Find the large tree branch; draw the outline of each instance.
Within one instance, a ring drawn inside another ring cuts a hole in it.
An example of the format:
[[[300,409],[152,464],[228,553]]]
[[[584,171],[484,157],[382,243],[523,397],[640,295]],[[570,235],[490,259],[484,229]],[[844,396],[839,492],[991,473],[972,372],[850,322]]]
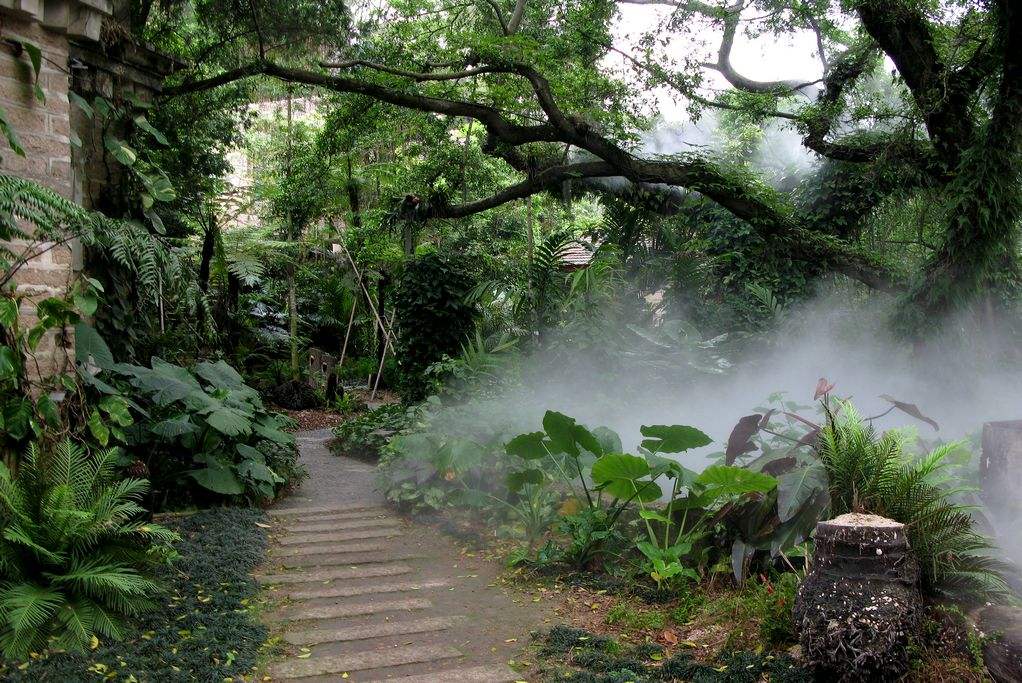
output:
[[[766,239],[779,239],[788,244],[795,257],[816,262],[832,261],[871,286],[893,287],[891,278],[884,279],[880,270],[848,249],[802,228],[789,212],[774,204],[769,191],[730,177],[708,160],[693,156],[677,159],[641,159],[622,148],[581,119],[564,113],[556,102],[547,79],[532,67],[520,64],[504,66],[501,71],[520,75],[529,82],[547,119],[546,123],[525,126],[511,121],[499,110],[479,103],[430,96],[351,78],[285,67],[264,60],[211,78],[166,89],[163,96],[173,96],[217,87],[238,79],[261,74],[287,82],[320,87],[335,92],[359,94],[390,104],[415,110],[478,120],[487,130],[486,150],[519,163],[527,161],[510,148],[533,142],[558,142],[568,144],[593,154],[598,161],[550,166],[530,175],[525,181],[487,198],[453,207],[439,203],[431,210],[436,217],[461,217],[480,212],[543,190],[571,178],[621,176],[634,183],[667,184],[697,191],[746,221]]]
[[[407,70],[365,60],[356,59],[339,62],[323,62],[319,65],[324,68],[337,69],[350,69],[362,67],[411,79],[416,82],[441,81],[459,80],[482,74],[506,72],[506,70],[498,66],[487,65],[464,69],[459,71],[435,72],[420,72]]]
[[[860,0],[856,7],[865,29],[894,63],[923,115],[931,142],[950,172],[956,169],[964,152],[974,141],[975,130],[970,110],[971,93],[961,80],[954,78],[939,54],[928,21],[916,4],[897,0]]]

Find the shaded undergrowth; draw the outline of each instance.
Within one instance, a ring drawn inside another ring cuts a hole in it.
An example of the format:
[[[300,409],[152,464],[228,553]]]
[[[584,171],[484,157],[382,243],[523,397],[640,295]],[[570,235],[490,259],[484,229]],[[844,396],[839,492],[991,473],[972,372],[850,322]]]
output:
[[[654,683],[672,681],[691,681],[695,683],[754,683],[765,679],[785,683],[807,683],[813,679],[810,673],[802,668],[788,655],[736,650],[722,652],[712,663],[698,662],[686,648],[668,657],[661,646],[648,643],[625,647],[612,638],[565,626],[555,626],[543,639],[539,654],[545,659],[562,663],[558,671],[547,667],[547,680],[563,683]]]
[[[167,591],[158,598],[159,609],[140,618],[122,642],[102,642],[86,655],[64,653],[38,654],[26,662],[6,662],[0,665],[0,675],[8,681],[175,681],[212,681],[239,680],[253,671],[268,633],[253,615],[258,588],[250,573],[264,558],[267,537],[256,524],[263,516],[259,510],[220,507],[169,520],[165,525],[179,533],[182,539],[176,546],[180,556],[173,566],[161,568],[160,577]]]

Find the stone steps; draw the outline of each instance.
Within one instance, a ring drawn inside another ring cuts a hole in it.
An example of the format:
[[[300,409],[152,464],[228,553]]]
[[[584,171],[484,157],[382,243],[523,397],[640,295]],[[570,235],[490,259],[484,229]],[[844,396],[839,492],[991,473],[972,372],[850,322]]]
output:
[[[504,618],[510,603],[499,602],[500,596],[483,597],[489,589],[442,539],[434,540],[381,506],[380,497],[372,492],[372,468],[352,466],[348,458],[328,456],[327,475],[303,500],[306,506],[273,511],[272,548],[257,580],[285,601],[263,617],[291,650],[283,660],[270,664],[264,673],[273,681],[302,679],[309,683],[384,681],[411,683],[506,683],[521,680],[505,663],[509,640],[496,640],[491,625]],[[302,457],[326,455],[322,439],[299,439]],[[349,503],[321,505],[315,503],[347,492]]]
[[[331,582],[314,587],[306,587],[286,589],[277,593],[292,599],[297,600],[354,597],[358,596],[412,592],[418,592],[447,587],[450,582],[442,579],[433,580],[381,583],[375,580],[371,583],[366,585],[354,585],[350,582],[335,584]]]
[[[335,532],[347,530],[357,530],[374,529],[384,527],[399,529],[399,521],[394,518],[369,519],[318,522],[301,521],[287,527],[288,531],[292,534]]]
[[[255,579],[262,584],[291,584],[374,577],[396,576],[409,573],[413,570],[408,565],[399,563],[388,563],[365,567],[349,566],[324,568],[310,571],[272,574],[256,574]]]
[[[438,644],[429,644],[383,649],[372,649],[344,655],[331,655],[312,658],[292,658],[271,665],[268,670],[273,679],[287,680],[291,679],[316,676],[337,675],[353,672],[367,671],[403,665],[437,662],[441,660],[460,658],[463,654],[451,646]],[[436,681],[447,680],[439,676]]]
[[[312,602],[298,605],[292,605],[267,615],[268,620],[276,622],[289,622],[346,618],[379,614],[384,612],[403,611],[408,612],[431,608],[432,604],[429,600],[421,598],[378,600],[353,604]]]
[[[289,631],[284,634],[284,640],[294,645],[307,645],[368,640],[394,636],[431,633],[445,630],[465,619],[464,617],[427,617],[409,621],[387,621],[371,625],[361,624],[351,626],[323,627],[304,630]]]

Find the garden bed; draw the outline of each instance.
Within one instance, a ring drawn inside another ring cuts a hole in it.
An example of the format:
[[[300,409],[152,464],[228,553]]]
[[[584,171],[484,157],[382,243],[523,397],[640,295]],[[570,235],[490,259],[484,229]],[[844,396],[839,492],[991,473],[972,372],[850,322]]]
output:
[[[252,509],[217,508],[186,515],[167,516],[162,522],[182,536],[176,547],[181,557],[159,573],[166,590],[157,600],[157,608],[139,619],[122,642],[93,641],[95,647],[88,654],[42,653],[25,662],[6,662],[0,665],[0,676],[9,681],[81,681],[85,680],[152,681],[213,681],[244,680],[254,674],[269,633],[254,616],[259,607],[258,588],[250,572],[263,560],[267,539],[261,525],[262,513]]]

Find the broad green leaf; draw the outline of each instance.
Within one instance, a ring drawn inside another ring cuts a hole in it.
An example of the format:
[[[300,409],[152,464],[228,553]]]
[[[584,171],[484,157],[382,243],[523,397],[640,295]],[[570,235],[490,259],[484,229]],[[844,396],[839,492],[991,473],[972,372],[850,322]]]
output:
[[[110,431],[106,424],[103,421],[98,409],[93,409],[88,419],[87,424],[91,434],[101,446],[107,446],[109,441]]]
[[[541,485],[545,480],[543,472],[538,469],[529,469],[521,471],[512,472],[507,475],[507,486],[509,491],[513,493],[518,493],[525,485]]]
[[[635,498],[644,502],[649,502],[659,499],[662,494],[660,487],[648,478],[651,472],[649,465],[642,457],[626,454],[607,454],[600,457],[592,466],[591,476],[595,484],[602,490],[619,499],[625,500]]]
[[[585,427],[577,423],[575,419],[554,411],[546,411],[543,420],[543,425],[550,442],[552,452],[563,453],[577,458],[580,454],[579,447],[597,456],[602,455],[605,451],[599,439]]]
[[[546,411],[543,420],[543,426],[551,445],[551,451],[576,456],[580,455],[578,449],[575,438],[575,429],[576,423],[574,419],[556,411]]]
[[[258,481],[266,482],[271,484],[276,482],[277,477],[273,471],[263,462],[255,460],[245,460],[236,467],[239,475]]]
[[[545,432],[533,432],[516,436],[507,443],[504,450],[510,455],[514,455],[526,460],[530,460],[539,459],[547,456],[548,452],[544,444]]]
[[[218,431],[228,436],[234,436],[251,433],[252,424],[248,414],[236,408],[221,405],[214,408],[206,415],[206,420],[209,425]]]
[[[796,516],[801,508],[818,492],[827,490],[828,482],[826,471],[821,465],[811,465],[802,467],[782,475],[778,479],[777,507],[778,517],[783,524]]]
[[[13,327],[18,318],[19,312],[18,302],[14,299],[6,296],[0,296],[0,325],[7,327]]]
[[[76,361],[86,364],[90,361],[103,370],[114,367],[114,360],[112,352],[95,328],[81,321],[75,327]]]
[[[593,429],[592,433],[599,443],[602,450],[598,454],[623,452],[623,446],[620,437],[616,432],[609,428],[604,426],[600,426]]]
[[[715,499],[726,496],[735,496],[753,493],[765,493],[777,486],[777,481],[774,477],[740,467],[718,465],[714,465],[705,469],[695,480],[695,485],[706,488],[702,496],[709,496]]]
[[[640,427],[640,431],[643,436],[649,437],[641,442],[641,446],[653,452],[670,453],[677,453],[711,444],[713,440],[701,431],[693,427],[681,425],[645,425]]]
[[[189,420],[187,416],[179,416],[179,417],[167,419],[154,424],[150,429],[154,434],[164,438],[170,439],[196,432],[199,428]]]
[[[20,365],[20,361],[16,352],[11,348],[7,346],[0,346],[0,380],[8,380],[17,377]]]
[[[55,428],[59,427],[61,423],[61,419],[57,405],[49,395],[43,394],[38,399],[36,403],[37,410],[44,420],[47,425],[51,428]]]
[[[160,131],[151,125],[144,115],[138,115],[134,119],[136,126],[153,136],[154,139],[160,144],[164,146],[168,146],[169,142],[165,135]]]
[[[259,462],[265,462],[265,457],[261,451],[254,447],[240,443],[236,445],[236,450],[245,460],[253,460]]]
[[[135,422],[130,413],[127,400],[120,396],[114,395],[110,396],[106,396],[100,400],[99,405],[100,409],[107,413],[107,414],[114,423],[122,427],[128,427]]]
[[[209,458],[207,467],[189,472],[190,476],[203,487],[214,492],[226,495],[238,495],[244,493],[244,486],[239,480],[230,466],[216,459]]]
[[[0,131],[3,135],[11,149],[19,156],[26,157],[24,148],[21,145],[17,135],[13,127],[9,123],[5,109],[0,105]]]
[[[69,91],[68,94],[69,101],[80,109],[89,120],[93,119],[95,114],[91,105],[82,97],[73,91]]]
[[[402,459],[415,460],[430,460],[436,456],[439,446],[434,435],[419,432],[405,435],[399,435],[393,438],[390,443],[390,448],[400,455]]]
[[[118,365],[117,369],[135,376],[131,384],[152,394],[153,401],[161,405],[167,405],[176,401],[185,401],[189,399],[196,408],[216,403],[203,390],[200,384],[187,369],[164,361],[154,356],[151,369],[140,366]]]
[[[122,140],[108,133],[104,137],[104,146],[118,161],[126,166],[131,166],[137,161],[137,153]]]
[[[73,298],[75,306],[83,315],[88,316],[94,315],[98,307],[98,298],[93,292],[83,292],[81,293],[76,293]]]
[[[265,418],[252,424],[252,430],[258,435],[264,438],[279,444],[289,444],[294,442],[294,438],[291,434],[281,431],[275,424],[275,422],[268,422]]]

